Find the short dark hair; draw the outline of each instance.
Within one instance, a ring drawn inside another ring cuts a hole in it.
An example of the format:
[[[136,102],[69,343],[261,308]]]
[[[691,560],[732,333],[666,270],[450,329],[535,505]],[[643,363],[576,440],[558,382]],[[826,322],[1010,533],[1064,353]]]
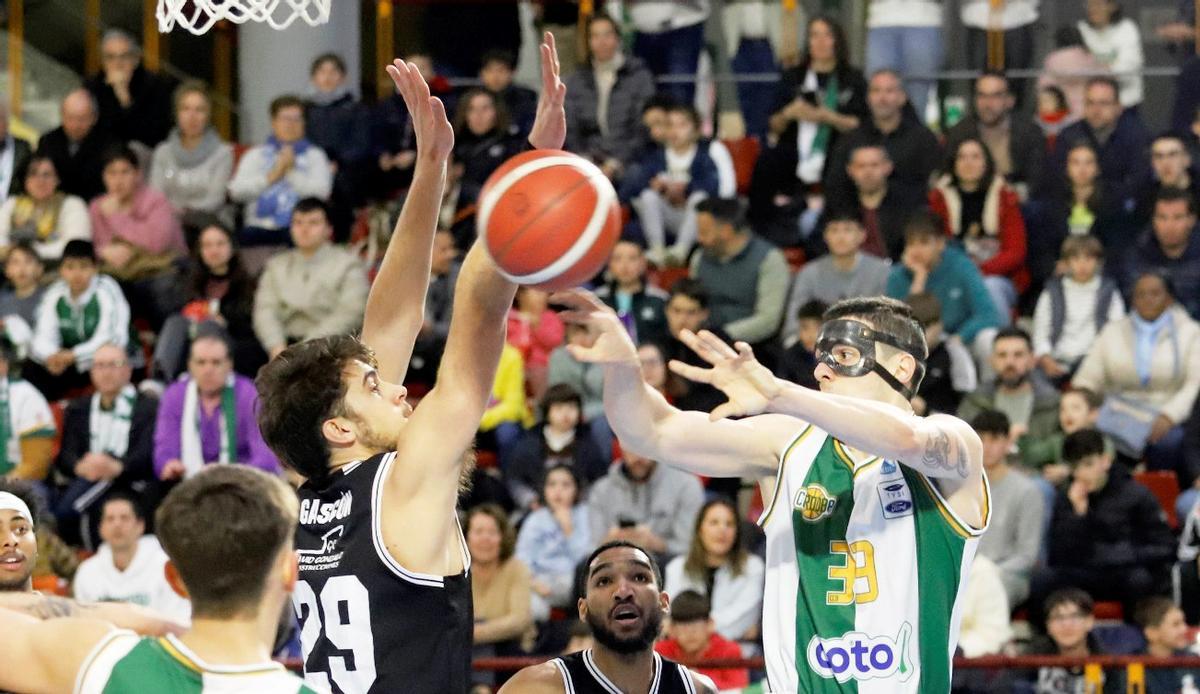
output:
[[[608,22],[613,28],[614,32],[620,35],[620,24],[610,15],[604,11],[597,11],[587,18],[585,28],[585,32],[590,32],[591,27],[598,22]]]
[[[689,104],[676,102],[667,109],[668,114],[673,113],[682,113],[690,120],[693,126],[697,131],[697,136],[700,135],[699,131],[701,123],[699,114],[695,107]]]
[[[706,213],[715,218],[719,223],[728,224],[739,230],[742,225],[743,217],[743,210],[741,202],[736,198],[709,197],[699,202],[695,209],[697,213]]]
[[[904,225],[904,238],[906,242],[917,240],[946,238],[944,219],[929,210],[923,209],[915,212],[909,216]]]
[[[1077,606],[1084,613],[1091,615],[1094,609],[1094,600],[1087,592],[1079,588],[1071,587],[1053,591],[1046,599],[1044,605],[1044,612],[1047,616],[1057,607],[1064,604]]]
[[[10,247],[8,255],[10,258],[13,253],[20,253],[24,254],[36,262],[40,265],[45,266],[45,261],[36,250],[30,241],[26,240],[15,241]]]
[[[571,385],[564,383],[559,383],[551,386],[544,393],[540,403],[541,412],[543,419],[547,418],[552,405],[568,403],[573,404],[582,412],[582,399],[579,393]]]
[[[647,99],[640,113],[644,114],[648,111],[654,109],[660,109],[668,112],[672,107],[678,103],[674,97],[668,94],[662,93],[657,93]]]
[[[277,97],[270,102],[269,109],[270,118],[276,117],[280,111],[286,108],[299,108],[303,114],[306,108],[304,102],[299,96],[292,94],[285,94]]]
[[[321,430],[323,422],[330,418],[348,414],[344,400],[348,388],[341,372],[353,361],[362,361],[374,367],[376,362],[373,352],[355,337],[348,335],[334,335],[310,340],[291,346],[261,369],[256,380],[259,403],[257,418],[264,440],[284,464],[308,479],[322,479],[329,473],[330,448]]]
[[[197,325],[188,352],[190,357],[192,348],[198,343],[202,341],[209,341],[221,343],[225,348],[228,359],[233,359],[234,347],[232,338],[227,330],[219,324],[213,321],[207,321]]]
[[[500,63],[507,67],[510,71],[515,70],[516,64],[515,56],[511,50],[503,49],[491,49],[483,53],[480,63],[481,69],[486,67],[493,62]]]
[[[1157,279],[1162,283],[1166,291],[1173,299],[1179,296],[1177,292],[1175,283],[1172,276],[1165,268],[1157,267],[1151,267],[1140,272],[1135,276],[1134,287],[1143,279],[1149,277]]]
[[[1065,388],[1060,398],[1070,394],[1078,394],[1083,398],[1088,406],[1089,410],[1098,410],[1103,406],[1104,398],[1102,395],[1091,389],[1085,387],[1071,385]]]
[[[90,261],[95,264],[96,260],[94,245],[91,241],[80,239],[73,239],[65,245],[60,260],[65,261],[69,259],[81,259]]]
[[[656,581],[656,584],[661,591],[663,585],[663,581],[660,567],[654,555],[644,548],[632,542],[625,540],[612,540],[602,544],[593,550],[584,563],[585,571],[585,576],[590,576],[592,565],[597,557],[604,552],[611,549],[621,547],[625,547],[637,550],[643,553],[648,558],[651,569]]]
[[[848,163],[852,161],[856,153],[863,150],[875,150],[880,151],[886,161],[891,161],[891,156],[883,142],[876,138],[872,137],[858,142],[850,147],[849,153],[846,161]]]
[[[997,332],[993,341],[993,346],[1002,339],[1019,339],[1024,341],[1031,351],[1033,347],[1032,339],[1028,332],[1021,328],[1016,326],[1008,326],[1001,329]]]
[[[970,423],[975,432],[981,436],[987,434],[1002,436],[1007,436],[1010,432],[1010,421],[1007,415],[997,410],[988,409],[982,411],[973,418]]]
[[[942,304],[936,295],[930,292],[920,292],[909,296],[906,300],[912,311],[914,319],[924,328],[942,321]]]
[[[347,66],[342,56],[337,53],[331,52],[326,52],[314,58],[310,65],[310,77],[325,63],[332,63],[338,71],[345,75],[347,74]]]
[[[864,226],[862,220],[856,212],[848,208],[842,208],[831,211],[826,217],[822,229],[823,234],[830,226],[837,223],[848,223],[853,224],[861,229]]]
[[[1104,437],[1099,431],[1093,428],[1086,428],[1065,436],[1062,447],[1062,457],[1065,462],[1074,465],[1091,456],[1104,454],[1106,449]]]
[[[973,90],[978,87],[979,82],[986,78],[992,78],[1001,80],[1004,84],[1005,92],[1011,95],[1011,86],[1007,74],[1002,70],[992,68],[988,68],[981,73],[975,80],[973,84]]]
[[[292,210],[292,217],[298,214],[305,214],[317,211],[322,212],[327,223],[331,220],[329,204],[318,198],[309,196],[298,200]]]
[[[497,503],[483,503],[468,510],[464,527],[464,531],[469,534],[471,520],[475,517],[480,515],[490,517],[496,522],[501,538],[499,552],[499,562],[505,562],[514,555],[516,544],[516,534],[506,513]]]
[[[705,596],[693,590],[683,590],[670,601],[670,617],[673,623],[686,623],[709,620],[711,616],[709,601]]]
[[[129,504],[135,517],[144,523],[147,518],[145,510],[140,500],[136,497],[128,492],[121,490],[117,490],[109,494],[104,500],[101,506],[101,518],[103,515],[103,509],[111,503],[118,502],[125,502]]]
[[[1138,602],[1134,612],[1134,622],[1143,629],[1159,627],[1170,612],[1178,607],[1171,598],[1162,595],[1148,597]]]
[[[707,309],[709,304],[710,295],[708,291],[701,281],[697,279],[684,277],[678,280],[671,287],[669,293],[670,298],[681,295],[691,299],[699,304],[702,309]]]
[[[256,612],[272,565],[294,536],[298,513],[295,493],[278,478],[256,469],[240,465],[211,465],[183,481],[168,494],[156,513],[156,534],[183,581],[191,598],[193,617],[225,619]]]
[[[136,170],[141,170],[141,164],[136,153],[127,145],[123,144],[118,144],[107,149],[104,154],[102,160],[102,167],[106,168],[114,162],[123,161],[127,163]]]
[[[1156,193],[1154,198],[1155,208],[1162,203],[1186,202],[1188,214],[1196,215],[1196,201],[1189,190],[1182,189],[1171,187],[1161,187]]]
[[[1158,133],[1151,141],[1151,147],[1155,143],[1165,140],[1171,140],[1176,142],[1183,146],[1186,153],[1187,149],[1187,142],[1183,135],[1176,131],[1172,130],[1168,130]]]
[[[39,525],[43,510],[40,496],[31,482],[9,477],[0,477],[0,492],[6,492],[12,494],[25,503],[29,510],[35,526]]]
[[[1088,79],[1085,86],[1085,91],[1099,85],[1105,86],[1111,89],[1115,97],[1119,97],[1120,92],[1120,88],[1119,84],[1115,78],[1107,75],[1094,76]]]
[[[919,362],[923,362],[929,356],[924,331],[915,319],[911,308],[906,304],[893,298],[882,296],[846,298],[835,303],[824,313],[824,320],[829,321],[847,318],[857,318],[869,322],[875,331],[894,336],[902,343],[918,346],[921,353],[911,355]]]
[[[829,309],[829,305],[822,301],[814,299],[802,304],[797,311],[796,316],[798,320],[812,320],[823,321],[825,312]]]

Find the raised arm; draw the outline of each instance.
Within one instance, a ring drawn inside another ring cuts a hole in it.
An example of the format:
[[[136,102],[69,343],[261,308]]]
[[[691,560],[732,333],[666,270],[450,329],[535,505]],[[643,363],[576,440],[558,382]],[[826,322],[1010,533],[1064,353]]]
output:
[[[0,592],[0,612],[16,612],[33,619],[46,620],[61,618],[76,618],[90,620],[100,620],[116,627],[130,630],[144,635],[157,636],[183,633],[185,628],[164,615],[148,608],[128,603],[98,602],[94,603],[82,602],[66,598],[33,592],[27,593]],[[0,633],[6,633],[0,628]]]
[[[4,647],[0,649],[0,690],[19,692],[56,692],[71,691],[76,681],[76,675],[93,649],[114,633],[113,625],[94,619],[56,619],[45,621],[0,607],[0,633],[4,634]]]
[[[376,351],[381,379],[395,383],[402,383],[424,316],[424,304],[429,281],[433,242],[444,188],[447,160],[454,145],[454,135],[441,100],[431,96],[427,85],[415,66],[397,59],[387,69],[403,98],[411,118],[416,139],[417,155],[412,183],[378,273],[368,295],[361,337],[363,342]]]
[[[643,380],[635,346],[614,312],[590,292],[575,290],[554,294],[552,301],[570,307],[561,315],[566,321],[585,325],[598,336],[592,347],[567,346],[578,360],[604,364],[604,405],[606,415],[623,448],[664,463],[700,474],[724,476],[760,475],[775,469],[788,440],[803,428],[805,424],[789,417],[769,415],[737,421],[727,420],[711,421],[706,413],[678,410]]]

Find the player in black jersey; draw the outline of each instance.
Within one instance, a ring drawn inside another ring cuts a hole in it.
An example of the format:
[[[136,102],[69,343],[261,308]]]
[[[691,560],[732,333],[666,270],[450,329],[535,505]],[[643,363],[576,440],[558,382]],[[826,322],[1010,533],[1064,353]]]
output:
[[[296,541],[300,572],[292,603],[300,623],[305,677],[314,688],[341,694],[408,692],[463,692],[468,689],[473,618],[468,556],[455,508],[466,455],[490,396],[516,286],[501,276],[479,243],[468,252],[459,276],[450,330],[436,384],[415,410],[407,403],[403,381],[416,338],[422,329],[433,243],[454,136],[441,101],[434,97],[414,65],[397,60],[388,69],[409,110],[418,154],[410,191],[367,301],[361,338],[334,335],[291,346],[260,371],[257,382],[260,399],[258,418],[264,438],[286,466],[307,479],[298,491],[301,507]],[[529,142],[535,148],[561,148],[565,138],[564,95],[553,39],[548,33],[542,46],[542,93]]]
[[[591,627],[595,647],[521,670],[500,690],[500,694],[706,694],[718,691],[711,680],[657,654],[653,648],[669,606],[668,594],[662,590],[662,578],[658,564],[645,550],[632,543],[618,540],[603,544],[594,551],[586,562],[588,572],[585,597],[578,601],[579,616]]]

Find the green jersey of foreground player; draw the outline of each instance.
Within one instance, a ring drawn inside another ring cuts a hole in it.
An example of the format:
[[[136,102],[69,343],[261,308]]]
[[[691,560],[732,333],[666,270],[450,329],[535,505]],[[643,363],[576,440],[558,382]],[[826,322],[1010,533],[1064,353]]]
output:
[[[182,637],[144,638],[97,618],[70,617],[41,620],[0,607],[0,690],[39,693],[134,694],[164,692],[200,694],[206,691],[250,691],[277,694],[312,693],[300,680],[270,658],[279,620],[298,575],[293,540],[299,507],[294,493],[280,480],[255,469],[233,465],[214,465],[181,483],[167,495],[156,515],[156,532],[169,558],[165,575],[174,588],[192,601],[192,626]]]
[[[626,450],[708,476],[776,476],[769,505],[760,521],[768,538],[763,628],[764,652],[772,692],[948,692],[962,596],[978,539],[988,524],[989,493],[983,472],[981,440],[965,422],[947,415],[915,416],[908,403],[923,374],[927,352],[922,331],[905,305],[883,297],[843,300],[827,311],[817,347],[819,392],[778,379],[757,361],[745,342],[731,348],[707,331],[680,337],[713,367],[705,369],[672,361],[670,368],[684,377],[720,388],[729,400],[710,414],[677,410],[642,380],[636,349],[616,315],[589,292],[557,293],[551,300],[568,306],[564,319],[587,325],[598,337],[592,347],[569,346],[575,358],[605,365],[605,413]]]

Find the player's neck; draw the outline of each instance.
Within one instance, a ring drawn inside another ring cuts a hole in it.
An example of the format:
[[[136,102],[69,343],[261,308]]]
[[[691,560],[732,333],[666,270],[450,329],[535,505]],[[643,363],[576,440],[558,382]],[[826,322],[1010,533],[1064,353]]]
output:
[[[189,631],[181,637],[181,641],[202,660],[209,665],[247,665],[268,662],[271,655],[269,645],[273,637],[276,622],[270,619],[271,624],[264,624],[264,618],[222,620],[207,618],[193,618]],[[260,612],[269,612],[264,609]]]
[[[631,654],[619,654],[598,643],[591,650],[596,665],[605,676],[623,692],[648,692],[653,678],[654,660],[653,651],[649,649]]]

